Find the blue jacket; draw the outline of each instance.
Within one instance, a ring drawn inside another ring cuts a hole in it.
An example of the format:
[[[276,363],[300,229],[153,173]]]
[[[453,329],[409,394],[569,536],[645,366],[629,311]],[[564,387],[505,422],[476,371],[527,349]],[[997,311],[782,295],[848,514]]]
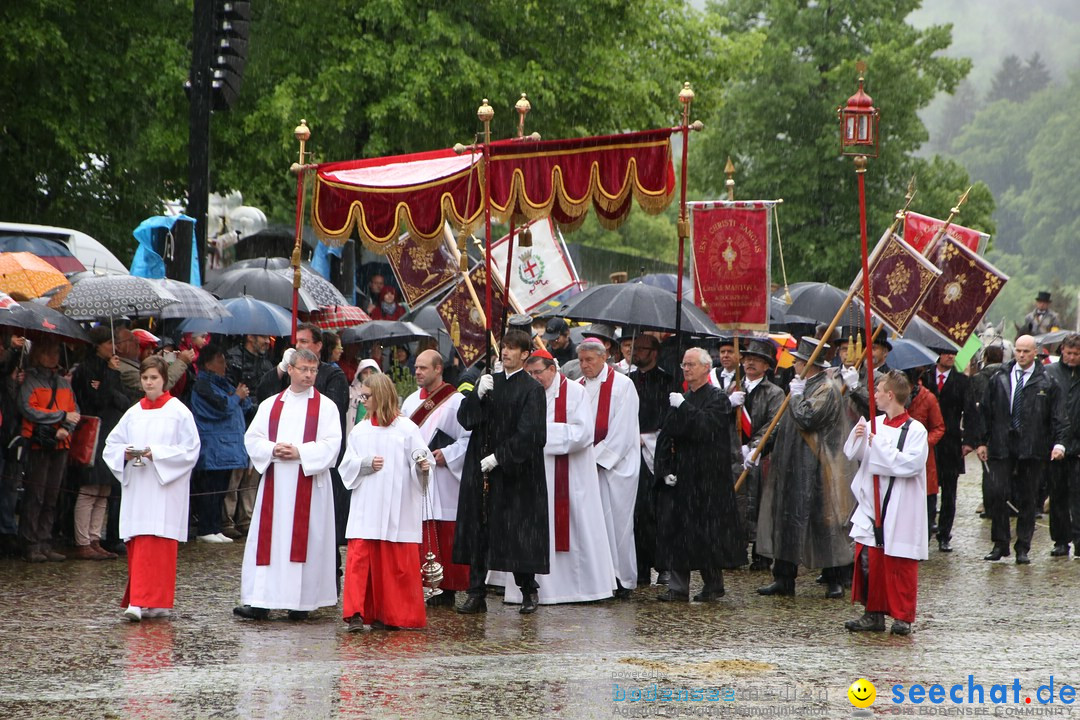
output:
[[[226,377],[203,371],[197,377],[190,399],[190,404],[202,444],[199,461],[195,470],[223,470],[247,467],[249,462],[244,443],[244,437],[246,429],[245,412],[252,404],[251,398],[239,399],[235,394],[235,389]]]

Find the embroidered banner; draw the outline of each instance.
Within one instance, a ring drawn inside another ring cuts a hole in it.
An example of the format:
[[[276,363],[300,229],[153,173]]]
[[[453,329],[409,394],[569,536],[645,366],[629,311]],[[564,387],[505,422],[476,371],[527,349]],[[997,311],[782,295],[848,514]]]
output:
[[[962,244],[947,236],[935,254],[934,260],[941,273],[918,312],[918,316],[959,345],[963,346],[1009,278]]]
[[[531,313],[533,309],[577,284],[578,278],[563,241],[550,217],[525,225],[531,231],[532,241],[531,253],[522,258],[521,235],[525,228],[517,228],[514,239],[510,289],[512,297],[525,313]],[[509,234],[492,244],[492,257],[493,271],[499,279],[505,279],[507,250],[509,246]]]
[[[869,259],[871,310],[896,333],[902,334],[933,287],[941,271],[901,238],[887,231],[874,249]],[[861,270],[853,286],[857,291],[857,297],[863,298]]]
[[[404,234],[388,249],[386,256],[406,301],[410,306],[415,307],[452,283],[457,276],[457,263],[454,255],[447,245],[445,240],[433,247],[415,241],[409,234]]]
[[[908,211],[905,216],[903,237],[905,241],[920,253],[924,253],[929,244],[944,225],[944,221],[917,213]],[[951,223],[945,234],[959,242],[973,252],[981,255],[985,250],[990,238],[989,234]]]
[[[460,280],[457,285],[436,307],[440,317],[445,325],[460,358],[466,367],[471,367],[474,363],[483,358],[486,346],[485,337],[485,327],[482,310],[485,300],[487,277],[485,265],[479,264],[470,271],[469,276],[481,305],[478,309],[464,280]],[[492,285],[492,330],[496,342],[501,341],[501,321],[505,304],[505,297],[500,281],[496,278]]]
[[[718,202],[692,203],[692,250],[695,294],[695,303],[705,310],[720,330],[767,331],[769,327],[771,276],[771,225],[770,214],[774,201]]]

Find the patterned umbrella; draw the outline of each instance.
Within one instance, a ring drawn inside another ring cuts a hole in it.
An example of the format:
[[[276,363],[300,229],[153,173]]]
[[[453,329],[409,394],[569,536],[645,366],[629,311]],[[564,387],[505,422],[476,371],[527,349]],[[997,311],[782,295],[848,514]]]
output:
[[[180,301],[175,296],[145,278],[129,275],[100,275],[87,277],[74,285],[63,301],[63,311],[69,317],[81,320],[118,317],[124,315],[147,316],[158,315],[163,308]]]
[[[249,334],[282,337],[291,335],[292,325],[291,314],[275,304],[259,300],[249,296],[243,296],[236,298],[226,298],[221,301],[222,306],[229,312],[229,316],[216,319],[200,318],[191,318],[181,323],[178,329],[178,333],[193,332],[208,332],[217,335],[240,335]]]
[[[180,301],[162,309],[160,316],[164,319],[203,318],[212,319],[229,317],[230,313],[219,300],[210,293],[203,289],[181,281],[166,278],[149,280],[160,289],[176,297]]]
[[[63,273],[47,262],[28,252],[2,252],[0,256],[0,291],[7,293],[17,300],[27,300],[39,297],[51,291],[71,285]]]
[[[301,289],[307,291],[321,307],[348,306],[349,302],[339,290],[330,282],[314,271],[301,267]],[[275,271],[281,274],[291,283],[293,277],[291,268]]]
[[[359,308],[351,305],[336,305],[329,307],[325,307],[311,313],[310,320],[324,329],[329,330],[347,328],[368,322],[373,319]]]

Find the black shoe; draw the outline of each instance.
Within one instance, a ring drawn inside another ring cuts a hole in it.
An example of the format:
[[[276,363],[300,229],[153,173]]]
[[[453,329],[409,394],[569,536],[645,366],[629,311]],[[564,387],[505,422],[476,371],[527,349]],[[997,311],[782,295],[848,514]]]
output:
[[[1018,550],[1017,549],[1015,561],[1017,565],[1025,565],[1030,564],[1030,559],[1027,552]]]
[[[613,598],[623,600],[629,599],[632,595],[632,590],[627,588],[617,587],[613,592]]]
[[[938,533],[938,527],[936,523],[933,524],[929,525],[928,530],[929,536],[932,537]]]
[[[725,591],[722,587],[718,589],[704,589],[699,593],[693,596],[693,601],[705,603],[720,599],[725,596]]]
[[[657,599],[662,602],[689,602],[689,593],[679,593],[670,589],[658,593]]]
[[[287,614],[288,620],[293,621],[302,621],[308,619],[309,615],[309,611],[305,611],[289,610]]]
[[[437,595],[428,598],[424,603],[429,607],[451,607],[455,606],[456,592],[451,590],[444,590]]]
[[[473,595],[468,595],[464,603],[455,610],[460,614],[479,614],[487,612],[486,601],[484,597]]]
[[[852,620],[845,622],[844,627],[848,630],[852,632],[870,631],[877,632],[884,632],[886,628],[885,623],[884,614],[879,612],[866,612],[862,617],[857,620]]]
[[[749,567],[749,571],[758,571],[769,570],[771,567],[772,561],[768,558],[759,555],[755,555]]]
[[[1049,554],[1053,557],[1067,557],[1069,554],[1069,544],[1056,544]]]
[[[243,605],[234,607],[233,614],[243,618],[255,620],[265,620],[269,614],[269,610],[264,608],[259,608],[248,605]]]
[[[666,586],[669,584],[670,578],[670,571],[664,570],[662,571],[658,571],[658,576],[655,584],[659,586],[661,585]]]
[[[828,581],[824,573],[818,575],[815,579],[815,583],[820,584],[827,584]]]
[[[844,588],[842,583],[833,581],[828,583],[825,593],[825,597],[830,599],[841,598],[844,594]]]
[[[756,590],[759,595],[770,596],[795,596],[795,584],[794,579],[780,578],[776,578],[774,582],[766,586],[760,587]]]
[[[523,593],[522,605],[518,612],[521,614],[531,614],[536,612],[538,608],[538,593],[534,591],[527,593]]]
[[[995,546],[988,554],[984,556],[984,560],[989,561],[1000,561],[1003,557],[1007,557],[1011,554],[1008,548],[1002,548],[999,546]]]
[[[891,633],[899,635],[908,635],[912,633],[912,628],[910,623],[900,620],[894,620],[891,629]]]
[[[938,543],[939,551],[941,552],[948,553],[953,551],[949,540],[939,540]]]

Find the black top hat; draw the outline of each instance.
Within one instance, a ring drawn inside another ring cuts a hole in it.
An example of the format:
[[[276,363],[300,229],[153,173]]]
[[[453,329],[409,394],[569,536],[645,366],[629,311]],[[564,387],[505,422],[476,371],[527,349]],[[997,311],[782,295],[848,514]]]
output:
[[[775,348],[770,341],[761,339],[750,339],[745,348],[740,352],[744,355],[759,357],[767,361],[771,367],[775,365],[776,359]]]
[[[1046,291],[1040,291],[1037,293],[1036,300],[1038,302],[1051,302],[1051,296],[1050,292]]]
[[[826,368],[829,366],[826,357],[826,352],[831,348],[828,344],[812,338],[805,336],[800,338],[796,350],[791,354],[796,358],[805,362],[809,362],[811,356],[820,343],[822,350],[818,355],[815,365],[819,367]]]
[[[566,320],[562,318],[553,318],[546,324],[546,329],[542,337],[545,342],[549,342],[564,334],[569,332],[569,326]]]
[[[888,331],[884,329],[873,339],[873,345],[883,346],[888,351],[892,351],[892,344],[888,337]]]
[[[601,323],[593,323],[584,329],[583,334],[584,337],[592,337],[605,339],[613,343],[617,342],[615,330],[613,326]]]
[[[535,337],[537,333],[533,332],[532,325],[532,318],[527,314],[512,314],[507,320],[508,329],[514,329],[528,333],[531,337]]]

